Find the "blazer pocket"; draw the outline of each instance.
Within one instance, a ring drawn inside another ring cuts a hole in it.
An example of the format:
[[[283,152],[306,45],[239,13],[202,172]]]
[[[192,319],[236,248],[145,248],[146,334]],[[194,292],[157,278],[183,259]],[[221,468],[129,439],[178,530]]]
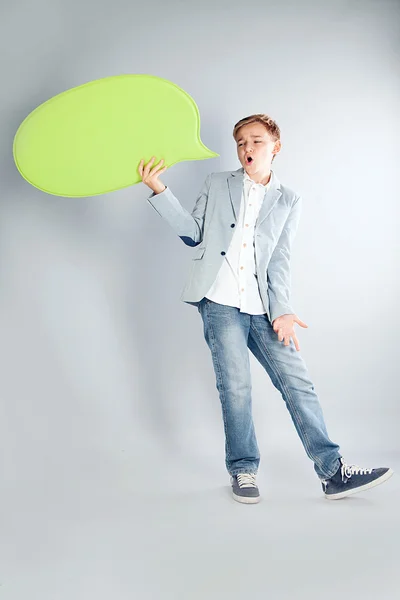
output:
[[[205,251],[205,247],[200,247],[202,248],[198,248],[196,254],[192,259],[193,260],[197,260],[202,258],[204,254]]]

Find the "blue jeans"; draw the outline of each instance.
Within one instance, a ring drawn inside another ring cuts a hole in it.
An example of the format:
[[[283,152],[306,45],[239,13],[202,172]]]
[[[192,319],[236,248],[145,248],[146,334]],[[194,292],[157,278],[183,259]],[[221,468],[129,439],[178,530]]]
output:
[[[250,370],[249,349],[267,372],[274,386],[278,389],[282,396],[308,457],[314,462],[314,468],[319,478],[324,479],[333,476],[340,465],[339,446],[329,439],[320,403],[304,362],[290,338],[290,346],[284,346],[284,341],[280,342],[269,321],[267,315],[252,315],[242,312],[237,308],[216,303],[204,297],[197,306],[203,320],[205,340],[211,351],[217,386],[221,403],[225,435],[225,462],[228,472],[232,475],[240,473],[257,473],[260,457],[252,418],[251,377]]]

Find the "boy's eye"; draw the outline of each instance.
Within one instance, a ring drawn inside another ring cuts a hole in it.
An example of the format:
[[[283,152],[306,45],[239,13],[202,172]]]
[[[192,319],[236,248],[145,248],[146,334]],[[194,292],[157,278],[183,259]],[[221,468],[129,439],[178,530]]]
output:
[[[263,143],[259,140],[256,140],[255,143]],[[239,143],[238,146],[239,147],[243,145],[243,143]]]

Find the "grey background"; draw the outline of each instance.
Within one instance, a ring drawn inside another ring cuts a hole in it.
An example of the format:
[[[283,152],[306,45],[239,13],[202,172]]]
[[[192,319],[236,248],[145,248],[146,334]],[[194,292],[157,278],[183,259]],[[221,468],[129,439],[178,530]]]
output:
[[[310,328],[297,330],[301,349],[322,404],[331,438],[339,443],[347,463],[400,468],[398,433],[398,372],[399,216],[398,155],[400,82],[399,73],[399,1],[269,2],[162,2],[26,0],[1,4],[0,237],[0,438],[1,442],[0,597],[5,600],[126,599],[274,598],[395,598],[399,585],[396,570],[399,558],[399,486],[397,473],[384,487],[337,502],[327,502],[281,398],[252,355],[254,420],[262,455],[259,478],[262,503],[251,508],[232,501],[223,455],[223,426],[211,359],[197,309],[178,300],[191,262],[191,251],[145,201],[150,190],[141,184],[111,194],[85,199],[59,198],[42,193],[20,178],[12,159],[12,139],[20,123],[35,107],[58,93],[91,80],[124,73],[148,73],[169,79],[190,93],[201,111],[201,140],[221,157],[176,165],[161,177],[189,211],[208,172],[240,168],[231,131],[236,120],[255,112],[267,112],[281,125],[283,150],[273,164],[279,179],[304,197],[304,207],[292,260],[292,298],[297,314]]]

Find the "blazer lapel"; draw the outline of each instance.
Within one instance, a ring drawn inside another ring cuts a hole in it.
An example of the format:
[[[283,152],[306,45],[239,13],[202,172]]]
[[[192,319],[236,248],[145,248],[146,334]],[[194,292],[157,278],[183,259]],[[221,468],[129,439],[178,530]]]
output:
[[[274,172],[272,170],[271,184],[265,194],[264,198],[256,223],[256,230],[260,225],[266,219],[279,199],[282,193],[280,190],[280,183]],[[228,183],[233,213],[236,221],[237,221],[239,215],[243,186],[244,169],[242,167],[236,171],[232,172],[228,178]]]
[[[228,183],[230,195],[230,198],[235,219],[237,221],[239,215],[243,184],[244,169],[243,168],[236,171],[232,172],[228,178]]]

